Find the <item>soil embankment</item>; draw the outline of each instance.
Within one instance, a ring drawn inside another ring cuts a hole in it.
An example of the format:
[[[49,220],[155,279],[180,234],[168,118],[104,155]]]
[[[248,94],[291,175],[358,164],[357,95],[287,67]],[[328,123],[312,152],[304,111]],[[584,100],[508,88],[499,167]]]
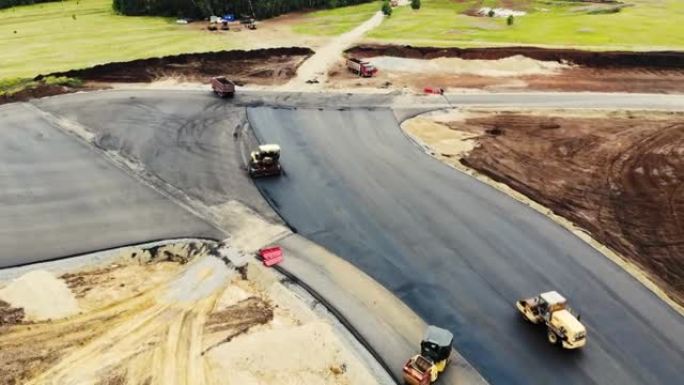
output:
[[[563,49],[532,47],[499,47],[477,48],[442,48],[384,45],[360,45],[347,50],[346,53],[351,56],[367,58],[377,56],[390,56],[420,59],[431,59],[443,57],[454,57],[472,60],[497,60],[518,55],[541,61],[551,61],[571,63],[587,67],[600,68],[640,68],[644,67],[684,69],[684,52],[672,51],[639,52],[627,51],[588,51],[573,49]]]
[[[290,47],[292,48],[276,48],[268,49],[223,51],[207,53],[186,54],[98,65],[89,68],[50,74],[52,76],[64,76],[78,78],[87,82],[113,82],[117,83],[128,82],[149,82],[166,78],[176,78],[188,81],[207,82],[209,77],[224,75],[228,76],[239,84],[245,83],[275,85],[284,83],[296,74],[297,68],[301,62],[314,53],[310,48]]]
[[[648,52],[609,51],[605,52],[529,47],[455,48],[440,48],[382,45],[362,45],[346,50],[346,56],[366,58],[373,62],[375,58],[394,58],[411,59],[402,64],[407,68],[396,67],[402,63],[389,67],[379,66],[380,72],[376,78],[360,80],[347,72],[341,64],[332,70],[331,77],[342,87],[356,86],[421,89],[426,86],[437,86],[447,89],[483,89],[495,91],[527,90],[617,92],[675,93],[684,92],[684,52],[666,51]],[[447,63],[451,68],[440,73],[433,71],[414,72],[409,68],[414,61],[422,61],[427,68]],[[540,68],[555,66],[558,70],[553,72],[529,71],[532,61]],[[515,66],[506,66],[506,62],[515,62],[522,69],[516,73]],[[503,67],[507,69],[503,77],[498,68]],[[471,63],[477,70],[466,70]],[[500,72],[492,77],[491,72]]]
[[[647,271],[676,302],[684,303],[684,114],[647,112],[576,112],[560,111],[552,114],[537,112],[466,112],[444,117],[436,117],[432,124],[411,132],[434,150],[440,158],[450,163],[458,162],[512,188],[590,232],[595,239],[608,246]]]
[[[168,79],[184,82],[195,82],[208,83],[209,78],[216,76],[227,76],[240,85],[250,84],[261,85],[280,85],[287,82],[296,75],[297,69],[302,62],[314,53],[310,48],[291,47],[250,50],[239,50],[179,55],[103,64],[88,68],[37,76],[34,80],[37,84],[11,94],[0,94],[0,104],[29,100],[29,99],[87,90],[107,88],[113,83],[146,83]],[[78,86],[67,86],[46,84],[43,80],[47,77],[64,77],[80,79],[84,84]]]

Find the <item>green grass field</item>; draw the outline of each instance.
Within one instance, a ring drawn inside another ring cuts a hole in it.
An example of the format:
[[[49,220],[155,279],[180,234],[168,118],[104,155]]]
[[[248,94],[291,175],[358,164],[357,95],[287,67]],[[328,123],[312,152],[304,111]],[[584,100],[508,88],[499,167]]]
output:
[[[373,1],[373,2],[352,6],[314,12],[308,14],[304,17],[303,21],[294,26],[293,30],[298,33],[321,36],[332,36],[341,34],[350,30],[367,20],[376,12],[380,9],[380,1]]]
[[[553,0],[465,0],[461,2],[453,0],[423,0],[420,11],[414,11],[408,7],[395,8],[393,15],[384,21],[382,25],[368,34],[368,40],[390,43],[395,42],[426,46],[479,46],[523,44],[527,45],[572,46],[594,49],[626,49],[643,50],[684,48],[684,0],[622,0],[633,5],[613,14],[589,14],[588,7],[596,7],[595,4]],[[483,6],[503,7],[504,3],[517,4],[516,9],[525,10],[529,14],[516,18],[513,26],[507,26],[505,18],[474,17],[463,14],[467,9]],[[337,25],[332,13],[340,10],[318,12],[310,16],[322,22],[327,19],[334,31]],[[345,15],[358,15],[354,9],[367,6],[345,7]],[[310,25],[316,25],[316,20],[310,20]],[[313,33],[321,33],[314,29]]]
[[[106,62],[121,61],[187,52],[208,51],[244,47],[249,36],[238,33],[214,34],[203,31],[193,26],[175,24],[175,20],[155,17],[133,17],[116,15],[111,8],[112,0],[71,0],[60,2],[17,7],[0,10],[0,79],[23,77],[32,77],[39,74],[85,67]]]

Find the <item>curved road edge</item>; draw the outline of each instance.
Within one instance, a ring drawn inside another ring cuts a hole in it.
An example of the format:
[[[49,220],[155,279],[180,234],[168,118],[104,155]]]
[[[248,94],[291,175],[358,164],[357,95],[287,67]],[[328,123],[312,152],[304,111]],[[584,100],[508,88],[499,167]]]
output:
[[[278,241],[285,253],[285,258],[278,269],[290,278],[295,277],[299,284],[328,307],[370,351],[392,375],[398,383],[402,383],[402,368],[407,359],[419,352],[421,339],[427,323],[393,294],[366,274],[338,256],[319,245],[297,234],[291,234]],[[454,348],[450,366],[440,378],[440,383],[458,385],[484,385],[488,383],[472,365]]]
[[[260,187],[256,185],[258,190],[274,211],[293,232],[273,242],[279,244],[283,249],[285,258],[277,267],[278,271],[306,290],[330,311],[368,351],[392,377],[399,384],[403,383],[403,366],[408,359],[419,352],[421,340],[427,325],[425,321],[387,289],[355,266],[316,243],[298,234],[297,229],[287,221]],[[440,376],[440,383],[455,385],[488,385],[488,381],[454,348],[449,368]],[[240,139],[244,165],[247,166],[246,147],[258,145],[263,142],[248,122],[243,128]]]
[[[656,282],[650,274],[617,252],[599,242],[587,231],[566,218],[556,214],[550,209],[514,189],[506,184],[494,180],[485,175],[480,173],[473,169],[461,164],[456,165],[445,162],[437,156],[430,146],[423,142],[418,138],[408,133],[404,125],[412,119],[426,115],[436,111],[447,110],[444,108],[426,111],[415,114],[408,114],[404,117],[396,115],[402,134],[418,147],[427,155],[438,161],[446,166],[471,177],[501,192],[547,217],[560,226],[571,233],[624,270],[684,318],[684,307],[673,300]]]

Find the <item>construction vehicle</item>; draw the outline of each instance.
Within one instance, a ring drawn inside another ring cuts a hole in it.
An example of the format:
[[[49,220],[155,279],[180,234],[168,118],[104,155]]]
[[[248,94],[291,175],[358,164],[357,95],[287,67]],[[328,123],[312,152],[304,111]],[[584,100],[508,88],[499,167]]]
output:
[[[349,70],[359,76],[364,77],[370,77],[374,76],[377,72],[377,68],[370,63],[369,62],[354,58],[350,58],[346,60],[346,65]]]
[[[222,98],[227,97],[233,97],[235,92],[235,85],[232,81],[227,79],[223,76],[220,76],[211,78],[211,83],[213,91],[216,95]]]
[[[256,22],[254,18],[252,17],[243,17],[240,21],[241,24],[245,25],[248,29],[252,30],[256,30]]]
[[[559,344],[564,348],[569,349],[574,349],[582,347],[586,344],[586,328],[580,321],[580,316],[572,311],[567,305],[567,301],[562,295],[555,291],[548,291],[537,296],[517,301],[516,304],[517,309],[522,313],[524,319],[535,324],[545,324],[547,328],[547,337],[549,342],[554,345]]]
[[[266,145],[261,145],[255,150],[251,152],[249,163],[249,175],[254,178],[257,177],[280,175],[282,170],[279,160],[280,156],[280,146],[276,144],[264,144]]]
[[[453,338],[453,334],[447,330],[435,326],[429,325],[421,342],[421,350],[420,354],[411,357],[403,367],[403,377],[406,384],[413,385],[425,385],[436,382],[440,374],[446,369],[451,357]]]

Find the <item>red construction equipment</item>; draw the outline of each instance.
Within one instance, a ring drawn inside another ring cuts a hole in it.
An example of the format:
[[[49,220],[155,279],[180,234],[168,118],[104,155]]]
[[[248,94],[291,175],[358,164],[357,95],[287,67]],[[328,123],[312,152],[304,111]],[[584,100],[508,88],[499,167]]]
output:
[[[424,89],[424,93],[431,94],[437,94],[441,95],[444,93],[444,89],[443,88],[435,87],[425,87]]]
[[[378,72],[377,68],[370,63],[356,58],[350,58],[346,60],[346,65],[349,70],[358,75],[362,77],[372,77]]]
[[[235,83],[227,79],[223,76],[218,76],[211,79],[211,85],[213,90],[216,95],[222,98],[227,97],[233,97],[235,93]]]
[[[263,248],[259,250],[259,254],[261,258],[264,265],[269,267],[279,263],[283,261],[283,254],[281,246],[272,246],[270,247]]]

